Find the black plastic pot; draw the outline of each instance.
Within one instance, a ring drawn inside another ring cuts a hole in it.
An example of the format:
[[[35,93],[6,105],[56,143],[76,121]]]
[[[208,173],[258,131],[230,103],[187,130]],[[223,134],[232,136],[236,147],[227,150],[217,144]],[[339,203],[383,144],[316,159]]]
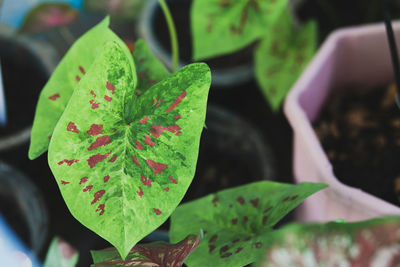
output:
[[[256,128],[232,112],[217,106],[210,105],[207,110],[206,127],[201,138],[199,156],[195,177],[184,199],[186,201],[195,199],[217,191],[237,186],[260,180],[273,180],[275,177],[274,158],[268,143],[262,137],[262,136]]]
[[[229,89],[234,85],[242,84],[252,79],[253,75],[253,47],[250,46],[238,52],[206,61],[210,66],[212,70],[212,84],[217,87]],[[164,16],[160,8],[157,0],[149,0],[143,11],[141,18],[138,25],[138,35],[145,40],[153,53],[156,56],[169,68],[171,68],[171,57],[169,45],[170,40]],[[191,0],[169,0],[167,2],[170,9],[177,28],[177,32],[179,43],[179,48],[182,59],[180,63],[181,67],[191,61],[192,47],[190,24],[190,10]]]
[[[48,230],[48,215],[46,207],[39,191],[35,185],[24,175],[3,162],[0,161],[0,213],[17,235],[33,252],[38,253],[42,251]]]

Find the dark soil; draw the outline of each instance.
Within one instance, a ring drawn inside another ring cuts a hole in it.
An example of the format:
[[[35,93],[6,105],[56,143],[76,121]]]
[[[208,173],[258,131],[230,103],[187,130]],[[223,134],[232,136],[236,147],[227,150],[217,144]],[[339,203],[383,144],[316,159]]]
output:
[[[400,177],[400,166],[398,162],[400,155],[400,111],[395,102],[395,87],[384,88],[364,93],[359,93],[345,89],[345,94],[332,98],[320,115],[314,126],[316,132],[328,157],[332,164],[335,175],[342,182],[347,185],[358,188],[396,205],[400,205],[395,190],[396,179]]]
[[[190,12],[191,0],[176,0],[174,1],[167,1],[176,26],[179,46],[180,59],[184,62],[192,62],[192,38],[190,24]],[[209,65],[212,70],[216,70],[252,64],[253,56],[253,51],[255,44],[249,46],[238,51],[225,56],[220,56],[204,61]],[[155,19],[153,29],[159,41],[164,49],[169,52],[171,51],[169,31],[163,13],[159,7],[154,17]]]

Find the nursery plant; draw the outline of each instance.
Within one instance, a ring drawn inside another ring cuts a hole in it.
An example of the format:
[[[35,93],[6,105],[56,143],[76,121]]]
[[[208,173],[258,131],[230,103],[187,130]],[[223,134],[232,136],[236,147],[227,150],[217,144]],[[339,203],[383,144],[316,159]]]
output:
[[[297,26],[287,8],[288,0],[265,1],[255,0],[238,1],[224,0],[193,0],[191,11],[191,27],[193,39],[193,60],[202,60],[228,54],[244,48],[256,42],[258,43],[254,51],[254,66],[255,76],[264,94],[273,110],[278,110],[286,94],[315,52],[317,44],[317,27],[314,21],[308,22],[301,26]]]
[[[385,266],[392,267],[400,265],[400,239],[399,235],[400,231],[400,217],[388,217],[353,223],[343,223],[333,222],[325,224],[292,224],[285,227],[270,234],[264,241],[265,246],[259,254],[259,260],[255,266],[271,266],[276,267],[297,266],[301,267],[322,266]]]
[[[72,215],[85,226],[111,243],[116,248],[92,253],[96,266],[103,266],[111,262],[115,265],[126,266],[134,264],[168,266],[180,266],[186,257],[200,242],[197,230],[184,236],[180,233],[179,237],[184,240],[174,245],[162,244],[136,245],[141,239],[159,227],[171,214],[182,199],[193,178],[198,154],[200,135],[204,126],[207,98],[211,80],[209,67],[203,63],[191,64],[171,74],[153,57],[143,40],[137,42],[132,56],[126,45],[107,27],[110,19],[106,18],[98,25],[81,37],[71,48],[54,72],[40,95],[32,131],[29,156],[32,160],[48,150],[48,161],[62,195]],[[241,194],[236,201],[240,205],[251,203],[254,208],[265,208],[262,212],[268,212],[267,204],[273,205],[269,221],[263,216],[250,234],[261,233],[264,227],[268,229],[289,211],[299,204],[306,197],[324,187],[318,184],[284,185],[273,183],[259,183],[232,190],[231,196]],[[243,217],[251,226],[253,219],[250,214]],[[219,207],[219,200],[213,197],[212,206]],[[222,193],[221,204],[230,201]],[[271,194],[271,198],[264,197],[265,193]],[[204,207],[203,213],[210,212]]]

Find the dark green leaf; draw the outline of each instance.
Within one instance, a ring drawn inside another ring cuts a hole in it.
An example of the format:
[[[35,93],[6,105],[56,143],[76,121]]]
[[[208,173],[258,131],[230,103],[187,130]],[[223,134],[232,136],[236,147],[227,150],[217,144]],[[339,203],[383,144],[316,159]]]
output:
[[[286,267],[291,266],[306,267],[317,266],[399,266],[400,262],[400,217],[386,218],[354,223],[339,223],[317,224],[306,225],[300,224],[292,224],[278,231],[274,231],[264,239],[266,246],[260,254],[260,260],[256,266]]]
[[[95,264],[91,267],[116,266],[139,266],[180,267],[186,258],[198,245],[200,241],[199,236],[191,235],[182,241],[176,244],[169,244],[161,242],[157,242],[146,244],[137,244],[129,253],[126,259],[122,260],[115,248],[112,248],[99,251],[92,251],[91,253]]]
[[[166,79],[156,84],[139,97],[134,94],[137,79],[132,57],[125,52],[126,47],[116,42],[107,42],[87,73],[82,79],[75,90],[55,129],[49,148],[49,163],[64,198],[71,212],[81,223],[107,240],[117,248],[123,259],[137,242],[164,222],[180,202],[193,178],[197,160],[200,135],[204,124],[207,98],[211,80],[209,68],[204,64],[193,64],[183,68]]]
[[[317,30],[315,21],[309,22],[299,29],[294,30],[288,13],[275,25],[269,30],[269,34],[261,42],[255,53],[255,72],[256,78],[265,96],[273,110],[278,110],[287,93],[295,82],[315,53],[317,44]]]
[[[276,21],[284,10],[286,10],[287,0],[275,0],[271,1],[247,0],[238,1],[230,0],[194,0],[191,9],[191,24],[193,39],[194,60],[203,59],[231,53],[245,47],[266,34],[266,29]]]
[[[232,267],[245,265],[255,261],[257,255],[257,251],[264,248],[263,235],[269,232],[276,223],[290,211],[297,206],[307,197],[325,187],[325,185],[308,183],[293,185],[263,181],[222,191],[182,205],[178,207],[171,217],[171,224],[170,237],[172,242],[176,242],[191,234],[197,233],[200,228],[204,230],[205,237],[196,251],[191,254],[185,263],[189,266],[209,266],[210,261],[215,266],[227,266]]]

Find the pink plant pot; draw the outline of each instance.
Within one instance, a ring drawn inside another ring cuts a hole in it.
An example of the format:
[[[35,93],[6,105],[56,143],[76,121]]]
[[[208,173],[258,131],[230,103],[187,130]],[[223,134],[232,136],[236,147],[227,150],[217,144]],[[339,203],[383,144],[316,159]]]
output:
[[[393,80],[393,73],[385,28],[383,24],[377,24],[358,27],[346,28],[333,32],[324,43],[312,61],[293,87],[287,97],[284,107],[284,111],[294,131],[294,139],[293,166],[296,182],[314,182],[328,184],[328,188],[319,192],[306,200],[303,205],[299,208],[297,216],[300,221],[329,221],[339,219],[350,221],[364,220],[385,215],[400,215],[400,208],[363,191],[343,184],[334,175],[332,166],[327,157],[313,129],[312,124],[332,90],[352,87],[369,89],[385,85]],[[400,23],[394,23],[393,27],[398,41],[400,41]]]

